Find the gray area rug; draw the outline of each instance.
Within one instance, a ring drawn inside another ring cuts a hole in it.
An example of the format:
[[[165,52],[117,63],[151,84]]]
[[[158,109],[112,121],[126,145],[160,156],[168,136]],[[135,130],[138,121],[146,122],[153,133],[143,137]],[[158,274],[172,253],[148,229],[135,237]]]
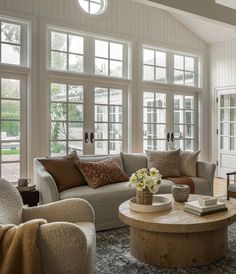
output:
[[[98,274],[154,274],[154,273],[177,274],[195,273],[200,274],[206,273],[215,274],[236,274],[236,224],[234,224],[229,227],[229,249],[227,254],[225,258],[218,261],[212,264],[206,266],[187,269],[182,269],[164,268],[154,267],[143,263],[137,260],[130,254],[129,243],[129,229],[128,227],[112,230],[97,233],[97,250],[96,269],[95,273]]]

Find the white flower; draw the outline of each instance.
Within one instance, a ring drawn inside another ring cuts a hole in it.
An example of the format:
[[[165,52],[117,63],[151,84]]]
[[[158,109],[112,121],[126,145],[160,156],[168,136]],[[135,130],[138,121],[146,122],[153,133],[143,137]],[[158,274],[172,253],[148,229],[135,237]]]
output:
[[[156,177],[157,176],[159,171],[155,168],[151,168],[150,171],[150,176],[152,177]]]
[[[138,182],[136,185],[137,190],[141,191],[145,189],[146,187],[146,181],[141,181],[143,182]]]
[[[152,185],[148,187],[149,191],[154,194],[158,191],[159,187],[159,184],[157,184],[153,183]]]
[[[148,169],[144,168],[142,168],[131,175],[128,185],[128,186],[135,185],[137,189],[137,190],[142,191],[147,188],[151,191],[149,192],[156,193],[158,190],[159,186],[161,182],[161,176],[159,172],[156,168],[151,168],[150,171]]]

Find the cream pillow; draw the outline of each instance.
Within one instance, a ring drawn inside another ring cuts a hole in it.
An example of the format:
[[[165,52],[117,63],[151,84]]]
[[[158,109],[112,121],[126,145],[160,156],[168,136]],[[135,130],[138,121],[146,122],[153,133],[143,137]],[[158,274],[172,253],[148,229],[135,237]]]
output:
[[[175,150],[173,151],[146,151],[146,152],[148,159],[148,167],[149,169],[153,167],[157,168],[159,171],[163,178],[170,177],[180,177],[180,150]]]
[[[197,171],[196,167],[198,155],[199,155],[200,151],[193,152],[187,151],[181,151],[180,154],[180,171],[181,175],[187,176],[190,177],[196,177],[197,175]]]

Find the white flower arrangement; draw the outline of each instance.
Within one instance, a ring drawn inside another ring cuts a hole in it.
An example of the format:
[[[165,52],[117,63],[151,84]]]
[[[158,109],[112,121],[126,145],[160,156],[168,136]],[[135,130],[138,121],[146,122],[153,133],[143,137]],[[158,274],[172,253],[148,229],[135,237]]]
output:
[[[158,191],[160,183],[161,183],[161,175],[159,171],[155,168],[151,168],[149,171],[147,168],[144,168],[140,169],[131,175],[128,185],[130,187],[131,185],[135,185],[136,189],[140,191],[142,191],[146,189],[146,188],[149,189],[150,192],[154,194]]]

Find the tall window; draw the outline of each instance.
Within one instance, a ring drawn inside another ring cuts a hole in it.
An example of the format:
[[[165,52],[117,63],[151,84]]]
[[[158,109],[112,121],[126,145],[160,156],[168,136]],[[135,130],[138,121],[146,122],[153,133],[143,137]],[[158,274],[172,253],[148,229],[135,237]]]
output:
[[[144,92],[143,107],[144,105],[143,114],[143,144],[144,150],[166,150],[166,95],[162,93],[154,92]]]
[[[2,19],[0,18],[1,35],[0,40],[0,60],[2,64],[7,64],[21,66],[27,66],[28,64],[27,47],[28,49],[28,24],[24,23],[20,23],[13,21]]]
[[[123,45],[124,44],[112,42],[100,40],[95,40],[95,74],[110,76],[119,77],[124,77],[124,73],[123,68],[124,66]]]
[[[21,161],[24,157],[23,156],[25,153],[25,148],[22,143],[22,138],[26,137],[24,128],[25,118],[24,120],[25,97],[26,96],[25,91],[23,88],[23,84],[20,79],[8,78],[0,76],[0,132],[1,132],[0,139],[0,177],[6,178],[10,181],[15,182],[25,172],[21,168]]]
[[[56,70],[68,71],[77,72],[84,72],[84,38],[80,36],[71,34],[58,32],[54,31],[51,31],[51,59],[50,65],[51,69]]]
[[[143,51],[143,65],[144,63],[143,70],[143,78],[144,80],[161,82],[165,82],[167,81],[166,76],[167,78],[166,71],[166,53],[164,52],[151,49],[144,48]]]
[[[51,155],[60,154],[65,154],[74,149],[78,150],[82,155],[83,151],[83,119],[84,121],[83,112],[83,103],[84,101],[83,86],[79,85],[62,84],[58,83],[52,83],[51,86]]]
[[[195,142],[196,138],[195,127],[196,126],[195,119],[196,112],[195,107],[195,100],[194,96],[193,96],[174,95],[174,130],[175,142],[175,146],[184,150],[189,150],[191,151],[195,149]]]
[[[122,151],[123,137],[123,91],[120,89],[105,88],[95,87],[95,115],[94,119],[95,125],[95,154],[109,154],[118,153]]]

